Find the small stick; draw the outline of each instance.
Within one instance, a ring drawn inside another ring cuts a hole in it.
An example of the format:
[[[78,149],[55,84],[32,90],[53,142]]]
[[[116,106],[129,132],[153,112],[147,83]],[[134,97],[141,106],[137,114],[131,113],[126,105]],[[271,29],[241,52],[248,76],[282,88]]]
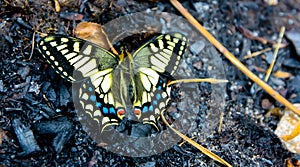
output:
[[[208,82],[213,84],[224,83],[228,82],[228,80],[220,80],[213,78],[196,78],[192,79],[182,79],[171,81],[166,85],[169,86],[176,83],[193,83],[204,82]]]
[[[223,122],[224,113],[222,110],[219,121],[218,133],[221,133]]]
[[[264,81],[267,82],[273,69],[278,53],[282,39],[285,31],[285,27],[281,27],[281,29],[277,43],[277,45],[276,45],[274,53],[272,62],[271,63],[269,68],[267,69],[265,79]]]
[[[250,58],[255,57],[261,54],[271,50],[271,48],[268,48],[264,49],[260,51],[254,52],[245,56],[243,59],[247,59]]]

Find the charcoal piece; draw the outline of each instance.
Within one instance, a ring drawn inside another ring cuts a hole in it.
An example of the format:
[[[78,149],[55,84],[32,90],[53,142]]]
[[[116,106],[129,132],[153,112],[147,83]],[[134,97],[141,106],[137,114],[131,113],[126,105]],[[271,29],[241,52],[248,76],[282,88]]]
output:
[[[54,80],[57,74],[56,74],[55,70],[51,69],[53,68],[48,68],[49,72],[48,70],[51,81],[52,80]]]
[[[26,95],[27,91],[30,92],[29,87],[30,89],[31,76],[27,76],[26,79],[26,83],[29,83],[26,85],[25,86],[23,90],[23,94],[24,92]]]
[[[27,95],[23,98],[31,105],[37,105],[41,103],[38,101],[33,100],[31,96]]]
[[[300,76],[296,76],[296,77],[288,81],[287,88],[288,92],[290,93],[287,93],[294,96],[289,97],[289,101],[291,101],[293,103],[299,103],[300,101],[300,89],[299,85],[300,81]]]
[[[142,124],[132,124],[132,130],[130,134],[132,136],[138,137],[141,136],[150,136],[151,134],[151,130],[153,129],[151,125],[147,124],[148,125]]]
[[[4,37],[6,40],[7,41],[11,44],[13,44],[13,39],[8,35],[4,35]]]
[[[27,127],[23,124],[21,122],[19,119],[14,119],[12,124],[16,135],[17,137],[21,147],[23,151],[24,152],[20,154],[23,155],[27,155],[36,152],[40,151],[40,147],[38,146],[34,136],[32,130]]]
[[[0,92],[4,92],[4,89],[3,82],[4,81],[0,80]]]
[[[205,47],[205,42],[203,41],[198,41],[196,42],[190,46],[190,49],[193,54],[199,54]]]
[[[292,31],[286,33],[287,38],[291,41],[295,49],[298,56],[300,56],[300,32]]]
[[[244,38],[242,41],[242,45],[241,43],[242,47],[241,54],[239,55],[247,55],[249,50],[251,50],[251,47],[253,44],[251,40],[247,38]]]
[[[294,58],[288,58],[284,60],[282,64],[287,67],[298,69],[300,69],[300,63],[298,59]]]
[[[22,26],[26,28],[31,30],[32,28],[29,24],[25,23],[22,18],[18,17],[17,19],[17,23]]]
[[[34,125],[34,129],[36,130],[38,134],[43,136],[48,137],[48,135],[53,136],[55,136],[51,143],[55,151],[58,153],[62,150],[63,147],[74,133],[73,134],[72,127],[73,127],[72,123],[68,121],[65,117],[61,117],[56,120],[50,121],[46,121],[38,123]]]
[[[55,111],[48,107],[48,106],[42,104],[40,105],[39,105],[45,113],[51,117],[54,117],[56,115]]]
[[[157,166],[155,161],[151,161],[141,164],[138,165],[141,167],[153,167]]]
[[[204,13],[208,12],[208,11],[210,7],[208,3],[202,2],[193,2],[192,4],[195,10],[200,13]]]
[[[274,53],[270,51],[268,52],[263,53],[265,54],[267,63],[270,64],[271,64],[274,58]]]
[[[37,96],[40,92],[40,85],[36,82],[31,82],[28,92],[32,92],[36,94]]]
[[[16,84],[14,85],[14,89],[19,89],[23,88],[29,84],[26,82],[22,82],[24,83]]]
[[[46,95],[47,99],[52,102],[55,102],[57,97],[55,90],[52,88],[51,88],[47,91]]]
[[[42,93],[46,93],[48,89],[51,85],[51,83],[49,82],[43,82],[41,90]]]
[[[30,72],[30,67],[26,66],[27,67],[22,67],[17,71],[17,75],[18,73],[24,81],[29,74]]]
[[[71,97],[70,92],[69,94],[68,90],[65,85],[61,85],[60,90],[60,97],[59,95],[60,99],[60,105],[63,106],[67,106],[68,101],[69,103],[69,98]]]

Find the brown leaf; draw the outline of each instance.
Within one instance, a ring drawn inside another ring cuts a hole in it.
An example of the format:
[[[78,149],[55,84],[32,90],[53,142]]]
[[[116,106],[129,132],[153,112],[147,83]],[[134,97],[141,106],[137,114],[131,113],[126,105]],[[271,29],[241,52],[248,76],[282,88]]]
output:
[[[107,35],[106,34],[102,28],[101,25],[95,23],[89,22],[80,22],[74,30],[74,34],[79,38],[89,41],[98,45],[108,50],[111,49],[114,54],[118,55],[118,54],[114,49],[112,46],[112,45],[108,39]]]

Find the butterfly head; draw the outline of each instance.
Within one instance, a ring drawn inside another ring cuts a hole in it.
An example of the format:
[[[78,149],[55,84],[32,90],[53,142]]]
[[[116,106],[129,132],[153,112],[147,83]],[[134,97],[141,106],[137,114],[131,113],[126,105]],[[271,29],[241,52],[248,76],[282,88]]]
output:
[[[121,61],[126,57],[128,57],[131,63],[132,61],[133,63],[133,56],[128,52],[128,48],[126,46],[122,46],[121,49],[121,55],[120,53],[119,57]]]

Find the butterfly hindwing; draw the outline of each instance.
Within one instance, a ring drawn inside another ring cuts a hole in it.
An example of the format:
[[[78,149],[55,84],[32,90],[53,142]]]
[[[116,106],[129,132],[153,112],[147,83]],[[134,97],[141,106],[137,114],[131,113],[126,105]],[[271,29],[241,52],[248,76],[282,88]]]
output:
[[[97,122],[101,131],[105,129],[106,126],[111,125],[118,125],[120,119],[117,115],[117,111],[115,106],[108,101],[108,94],[102,94],[103,98],[100,98],[100,94],[96,93],[96,91],[92,83],[90,78],[86,78],[84,81],[80,83],[75,86],[73,84],[73,88],[75,88],[74,92],[77,92],[76,97],[78,97],[79,104],[75,104],[75,105],[79,105],[80,108],[82,108],[84,114],[86,113],[93,120]]]
[[[170,87],[167,87],[167,80],[161,77],[157,72],[152,69],[148,68],[141,68],[141,71],[138,72],[135,77],[136,96],[134,101],[135,113],[139,119],[145,123],[147,123],[153,125],[154,125],[157,129],[156,122],[160,115],[161,111],[165,110],[165,106],[166,107],[169,100],[169,97]]]

